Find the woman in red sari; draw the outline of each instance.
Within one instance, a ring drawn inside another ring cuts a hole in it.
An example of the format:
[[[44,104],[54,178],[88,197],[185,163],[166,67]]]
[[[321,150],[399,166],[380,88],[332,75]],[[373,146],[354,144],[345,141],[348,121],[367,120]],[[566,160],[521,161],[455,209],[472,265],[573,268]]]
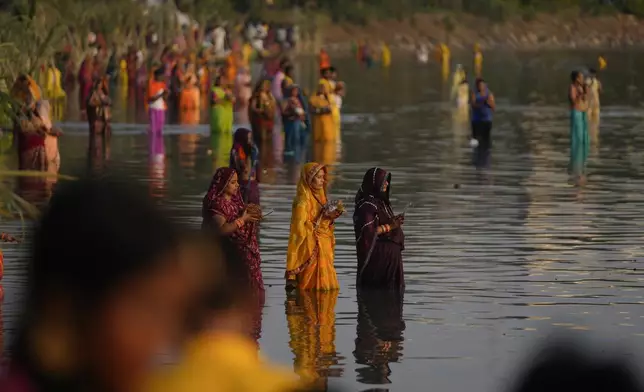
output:
[[[237,173],[234,168],[222,167],[216,171],[208,191],[203,200],[202,219],[203,217],[202,228],[217,229],[224,239],[229,241],[236,249],[239,256],[247,266],[252,285],[256,290],[263,291],[264,287],[261,269],[261,261],[257,237],[258,222],[261,217],[261,211],[257,205],[245,205],[241,196]]]

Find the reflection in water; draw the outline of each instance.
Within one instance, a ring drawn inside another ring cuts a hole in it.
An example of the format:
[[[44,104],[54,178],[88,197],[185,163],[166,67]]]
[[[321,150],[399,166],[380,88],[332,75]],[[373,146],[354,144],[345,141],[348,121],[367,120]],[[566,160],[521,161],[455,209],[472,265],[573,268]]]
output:
[[[329,376],[339,376],[338,372],[332,373],[331,366],[338,364],[338,356],[335,345],[335,308],[338,296],[338,290],[332,291],[301,291],[287,295],[286,306],[286,314],[290,338],[289,345],[294,355],[294,371],[307,382],[311,382],[322,388],[326,387]]]
[[[194,171],[196,160],[196,153],[198,142],[200,138],[200,134],[180,134],[178,137],[180,160],[180,164],[182,168],[190,170],[189,174],[191,178],[194,178]]]
[[[163,137],[161,133],[152,133],[150,132],[148,137],[149,147],[149,160],[150,196],[157,198],[164,198],[166,191],[166,165],[165,146]]]
[[[313,161],[323,164],[328,165],[334,165],[337,160],[337,143],[334,141],[316,141],[313,147],[314,151],[313,156]]]
[[[599,127],[600,123],[599,118],[596,117],[589,119],[589,134],[591,147],[593,155],[596,156],[599,152]]]
[[[403,292],[393,291],[370,291],[360,290],[358,294],[358,308],[357,335],[354,354],[357,364],[367,366],[357,369],[358,382],[368,384],[391,384],[389,377],[391,373],[389,362],[399,362],[402,357],[403,341],[403,333],[405,326],[403,319]]]
[[[227,132],[219,133],[211,132],[210,139],[210,149],[214,165],[213,169],[221,167],[225,167],[229,166],[230,155],[230,151],[232,147],[233,143],[233,135]]]
[[[110,135],[99,135],[90,133],[88,151],[88,168],[90,173],[99,174],[105,171],[107,164],[110,158]]]

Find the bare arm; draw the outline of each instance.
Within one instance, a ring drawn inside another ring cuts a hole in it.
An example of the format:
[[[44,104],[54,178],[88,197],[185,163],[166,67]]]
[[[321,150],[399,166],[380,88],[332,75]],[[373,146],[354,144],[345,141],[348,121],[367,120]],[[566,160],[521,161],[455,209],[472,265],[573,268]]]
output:
[[[569,91],[569,98],[571,105],[575,105],[579,99],[578,89],[573,85],[571,85]]]
[[[233,222],[227,223],[225,218],[220,215],[216,215],[213,217],[216,227],[218,227],[222,235],[228,235],[233,233],[238,230],[239,227],[235,221]]]
[[[491,92],[488,97],[487,102],[488,106],[493,110],[495,110],[496,106],[495,99],[494,95]]]
[[[257,222],[259,218],[257,216],[251,215],[245,210],[241,217],[232,222],[227,222],[225,218],[217,213],[213,217],[216,227],[220,228],[220,233],[223,235],[228,235],[233,233],[238,230],[242,226],[249,222]]]

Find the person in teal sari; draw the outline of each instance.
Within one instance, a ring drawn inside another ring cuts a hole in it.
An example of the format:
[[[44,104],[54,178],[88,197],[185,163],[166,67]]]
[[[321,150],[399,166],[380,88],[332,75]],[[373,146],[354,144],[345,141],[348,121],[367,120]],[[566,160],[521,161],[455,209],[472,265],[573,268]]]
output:
[[[589,153],[589,142],[587,112],[588,108],[587,93],[583,74],[578,71],[573,71],[571,75],[571,84],[569,90],[569,99],[571,107],[570,118],[570,158],[569,169],[571,176],[579,180],[580,183],[585,180],[585,172],[586,164]]]
[[[228,134],[232,136],[233,126],[234,110],[233,110],[235,98],[231,89],[223,83],[224,79],[219,75],[215,80],[215,81],[211,94],[211,116],[210,121],[212,134]]]

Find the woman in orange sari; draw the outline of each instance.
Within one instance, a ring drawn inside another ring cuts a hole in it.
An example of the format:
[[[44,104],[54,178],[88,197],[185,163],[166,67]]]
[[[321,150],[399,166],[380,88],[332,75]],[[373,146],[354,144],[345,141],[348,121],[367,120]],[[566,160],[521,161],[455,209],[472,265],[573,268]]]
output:
[[[303,290],[339,290],[339,285],[334,265],[334,248],[335,244],[334,227],[334,221],[342,214],[337,210],[332,211],[328,208],[326,188],[327,170],[325,166],[317,163],[308,163],[302,168],[295,198],[293,202],[291,223],[287,257],[286,279],[287,289],[291,290],[297,288]]]

